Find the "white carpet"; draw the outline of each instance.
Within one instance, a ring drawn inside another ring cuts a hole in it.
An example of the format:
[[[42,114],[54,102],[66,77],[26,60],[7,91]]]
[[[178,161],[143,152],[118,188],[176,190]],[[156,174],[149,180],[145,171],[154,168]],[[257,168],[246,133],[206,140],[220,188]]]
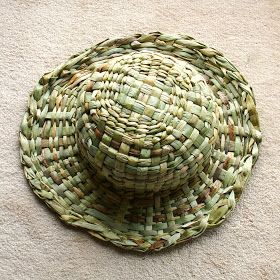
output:
[[[280,2],[276,0],[250,1],[237,0],[233,1],[159,1],[130,1],[126,0],[118,1],[71,0],[51,1],[36,0],[14,1],[0,0],[0,176],[0,280],[17,279],[158,279],[245,279],[280,279],[280,189],[279,185],[280,167],[279,139],[280,130]],[[234,213],[220,228],[209,231],[194,241],[154,254],[139,254],[126,252],[94,239],[85,233],[65,226],[32,193],[24,177],[21,167],[19,156],[18,131],[27,103],[28,94],[42,74],[50,70],[73,54],[108,37],[148,31],[159,31],[171,33],[184,32],[221,51],[238,66],[250,82],[254,90],[263,133],[263,140],[260,157],[254,169],[253,175]]]

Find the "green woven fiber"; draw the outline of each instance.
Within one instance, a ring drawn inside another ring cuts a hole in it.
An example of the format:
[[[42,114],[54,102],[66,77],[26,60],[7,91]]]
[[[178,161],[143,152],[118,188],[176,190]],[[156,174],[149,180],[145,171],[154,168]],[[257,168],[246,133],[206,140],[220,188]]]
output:
[[[200,235],[207,229],[221,224],[233,209],[240,196],[258,156],[261,133],[252,89],[237,68],[218,51],[205,45],[186,35],[172,35],[155,32],[104,41],[72,57],[52,71],[43,75],[30,95],[28,107],[23,119],[20,130],[21,156],[25,174],[33,190],[64,222],[87,230],[91,235],[124,248],[142,251],[159,250]]]

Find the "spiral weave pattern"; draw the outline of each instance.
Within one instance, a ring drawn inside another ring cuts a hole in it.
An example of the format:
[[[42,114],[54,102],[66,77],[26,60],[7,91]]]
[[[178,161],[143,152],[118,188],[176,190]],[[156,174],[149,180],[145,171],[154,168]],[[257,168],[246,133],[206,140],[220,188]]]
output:
[[[232,210],[241,193],[258,155],[258,148],[261,137],[253,93],[243,76],[221,53],[198,42],[186,35],[169,35],[157,32],[146,34],[139,34],[119,39],[107,40],[84,51],[70,59],[42,77],[31,94],[27,111],[22,122],[20,136],[22,160],[26,176],[34,192],[68,224],[87,229],[89,233],[103,240],[109,240],[117,246],[141,251],[158,250],[199,235],[206,229],[220,224]]]
[[[219,111],[215,112],[214,96],[208,88],[202,76],[187,63],[182,63],[171,57],[149,52],[136,52],[103,62],[93,70],[93,74],[83,73],[86,77],[86,91],[83,91],[84,84],[80,83],[77,112],[78,145],[82,153],[94,169],[98,169],[99,173],[106,177],[117,189],[127,189],[140,195],[149,192],[156,192],[160,190],[174,189],[184,184],[198,172],[203,170],[213,149],[215,119]]]

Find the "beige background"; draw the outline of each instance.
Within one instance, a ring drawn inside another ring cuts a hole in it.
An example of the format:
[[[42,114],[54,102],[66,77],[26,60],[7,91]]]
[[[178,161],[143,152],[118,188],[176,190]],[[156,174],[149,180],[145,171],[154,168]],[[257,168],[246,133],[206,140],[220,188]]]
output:
[[[279,185],[280,165],[279,140],[280,126],[280,1],[245,1],[241,0],[227,1],[181,1],[177,0],[165,1],[127,1],[96,1],[92,0],[62,1],[26,0],[16,1],[0,0],[0,158],[0,279],[182,279],[280,279],[280,189]],[[114,37],[132,33],[149,31],[184,32],[221,51],[238,66],[250,82],[255,92],[264,137],[260,157],[254,169],[253,175],[241,201],[231,217],[219,228],[208,232],[198,239],[182,245],[154,254],[139,254],[126,252],[96,240],[85,233],[65,226],[33,195],[23,175],[19,161],[18,129],[27,104],[28,93],[43,73],[50,70],[73,54],[108,37]]]

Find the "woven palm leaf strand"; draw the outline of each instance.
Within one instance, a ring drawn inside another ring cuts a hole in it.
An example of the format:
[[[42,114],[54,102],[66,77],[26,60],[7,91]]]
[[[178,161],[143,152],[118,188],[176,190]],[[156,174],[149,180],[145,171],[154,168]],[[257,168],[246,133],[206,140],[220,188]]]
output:
[[[158,250],[198,236],[207,229],[219,225],[230,214],[240,196],[257,158],[261,136],[255,102],[251,87],[237,69],[219,52],[200,43],[186,35],[170,35],[157,32],[146,34],[139,34],[119,39],[106,40],[74,56],[41,78],[30,95],[28,108],[21,125],[20,137],[22,162],[26,176],[34,192],[66,223],[86,229],[95,237],[110,241],[120,247],[141,251]]]

